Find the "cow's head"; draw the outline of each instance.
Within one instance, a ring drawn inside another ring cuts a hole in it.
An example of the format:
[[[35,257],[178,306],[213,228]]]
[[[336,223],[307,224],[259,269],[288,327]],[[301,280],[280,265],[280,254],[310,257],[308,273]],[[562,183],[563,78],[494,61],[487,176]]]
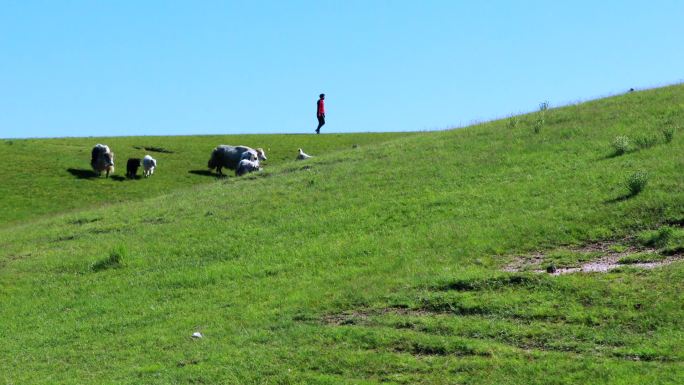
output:
[[[267,160],[267,158],[263,149],[261,148],[257,148],[256,150],[259,160]]]
[[[114,153],[112,152],[103,152],[101,156],[105,166],[108,167],[114,166]]]

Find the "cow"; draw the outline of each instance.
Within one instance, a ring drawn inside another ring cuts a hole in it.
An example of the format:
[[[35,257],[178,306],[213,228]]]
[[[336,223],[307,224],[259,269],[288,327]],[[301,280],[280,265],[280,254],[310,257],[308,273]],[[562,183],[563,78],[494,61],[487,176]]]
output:
[[[127,171],[126,175],[127,177],[132,179],[136,177],[138,169],[141,165],[141,159],[139,158],[129,158],[127,162]]]
[[[243,158],[251,161],[256,160],[267,160],[265,152],[262,148],[253,149],[249,147],[245,146],[218,145],[212,152],[208,164],[209,169],[215,169],[219,175],[223,175],[222,168],[225,167],[233,170],[237,170],[238,164]]]
[[[241,176],[247,173],[251,173],[252,172],[261,170],[258,158],[254,160],[246,159],[242,159],[238,164],[235,172],[236,176]]]
[[[311,156],[303,152],[303,151],[300,147],[298,150],[298,155],[296,159],[297,160],[303,160],[311,158]]]
[[[97,144],[93,148],[91,152],[91,165],[94,171],[100,176],[104,170],[108,179],[109,174],[114,172],[114,154],[107,145]]]
[[[143,175],[144,177],[148,177],[152,175],[157,165],[157,164],[156,160],[149,155],[145,155],[142,162],[143,162]]]

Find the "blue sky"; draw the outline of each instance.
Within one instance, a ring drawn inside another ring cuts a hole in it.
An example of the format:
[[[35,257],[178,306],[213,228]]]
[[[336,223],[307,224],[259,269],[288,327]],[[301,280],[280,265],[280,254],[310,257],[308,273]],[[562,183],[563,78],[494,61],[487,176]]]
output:
[[[542,100],[553,106],[644,88],[684,81],[684,2],[680,1],[515,1],[242,1],[62,1],[0,0],[0,137],[112,136],[127,135],[181,135],[237,133],[312,133],[316,126],[315,103],[318,93],[326,92],[327,122],[322,132],[437,130],[536,109]]]

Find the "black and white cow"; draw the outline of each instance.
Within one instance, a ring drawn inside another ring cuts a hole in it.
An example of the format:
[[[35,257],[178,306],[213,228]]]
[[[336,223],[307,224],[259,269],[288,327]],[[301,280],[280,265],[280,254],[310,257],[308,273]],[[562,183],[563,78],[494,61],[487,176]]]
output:
[[[264,150],[260,148],[255,149],[245,146],[241,146],[219,145],[212,151],[210,159],[208,162],[208,168],[215,169],[219,175],[223,175],[221,170],[224,167],[228,168],[232,170],[237,170],[239,162],[244,159],[252,161],[255,160],[267,160]]]

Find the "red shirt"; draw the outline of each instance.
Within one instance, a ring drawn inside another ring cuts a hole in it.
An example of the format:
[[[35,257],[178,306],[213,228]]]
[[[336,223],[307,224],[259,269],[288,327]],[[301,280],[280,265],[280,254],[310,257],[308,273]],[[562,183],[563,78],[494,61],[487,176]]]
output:
[[[325,99],[319,99],[317,103],[317,115],[320,116],[325,115],[324,100]]]

